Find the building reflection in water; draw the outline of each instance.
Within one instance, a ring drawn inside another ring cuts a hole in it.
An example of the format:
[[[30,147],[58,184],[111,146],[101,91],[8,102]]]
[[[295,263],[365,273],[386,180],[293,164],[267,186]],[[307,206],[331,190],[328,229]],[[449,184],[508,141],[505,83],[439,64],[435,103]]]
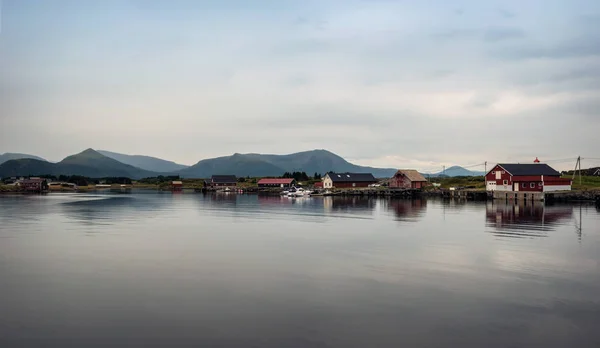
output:
[[[340,213],[365,214],[372,214],[376,206],[376,200],[371,198],[361,197],[323,197],[323,206],[325,212]]]
[[[208,205],[212,204],[219,205],[232,205],[232,206],[237,204],[237,200],[238,194],[231,192],[218,192],[216,193],[204,194],[203,197],[205,201]]]
[[[388,199],[384,201],[387,206],[387,209],[393,212],[395,216],[397,221],[418,221],[423,214],[425,213],[427,205],[427,200],[423,199]]]
[[[548,236],[546,232],[554,230],[558,224],[563,224],[573,218],[573,206],[565,205],[550,206],[546,205],[542,202],[519,202],[516,204],[509,202],[493,201],[486,204],[486,225],[493,228],[492,233],[498,236],[509,237],[543,237]]]

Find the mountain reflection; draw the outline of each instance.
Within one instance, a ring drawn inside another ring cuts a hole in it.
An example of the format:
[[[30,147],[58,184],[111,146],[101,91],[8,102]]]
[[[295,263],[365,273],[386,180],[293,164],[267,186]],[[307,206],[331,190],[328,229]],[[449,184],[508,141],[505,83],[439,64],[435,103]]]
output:
[[[564,221],[572,219],[573,211],[573,206],[548,206],[541,202],[520,202],[516,204],[512,204],[508,202],[488,202],[486,206],[486,220],[487,226],[494,228],[493,234],[505,237],[547,237],[546,232],[554,230],[558,224]]]

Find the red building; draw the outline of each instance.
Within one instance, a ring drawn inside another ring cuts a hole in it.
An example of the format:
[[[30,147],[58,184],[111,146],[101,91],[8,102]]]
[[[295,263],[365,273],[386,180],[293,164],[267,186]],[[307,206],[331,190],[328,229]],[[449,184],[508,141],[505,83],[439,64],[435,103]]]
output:
[[[530,192],[543,192],[571,190],[572,179],[561,178],[561,174],[546,164],[539,163],[536,157],[537,162],[533,164],[498,164],[491,169],[485,176],[486,184],[487,191]]]
[[[31,179],[26,179],[18,181],[18,185],[22,190],[30,192],[40,192],[47,191],[48,189],[48,184],[46,179],[40,178],[29,178]]]
[[[398,170],[393,177],[389,180],[389,187],[392,188],[415,189],[419,189],[423,188],[427,184],[427,180],[416,170],[409,169],[407,170]]]
[[[296,181],[292,178],[263,178],[258,181],[257,185],[262,188],[269,187],[275,187],[288,188],[294,185]]]
[[[172,191],[182,191],[183,185],[182,181],[172,181],[171,186]]]
[[[373,175],[369,173],[327,173],[323,179],[323,187],[327,189],[328,188],[355,188],[366,187],[377,182]]]

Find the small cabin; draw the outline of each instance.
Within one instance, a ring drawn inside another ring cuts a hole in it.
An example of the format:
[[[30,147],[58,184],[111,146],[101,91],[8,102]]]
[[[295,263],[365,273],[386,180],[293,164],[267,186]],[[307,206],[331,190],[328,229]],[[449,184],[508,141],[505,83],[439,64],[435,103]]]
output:
[[[183,182],[181,181],[172,181],[171,184],[171,190],[174,191],[181,191],[183,188]]]
[[[236,187],[237,185],[237,177],[234,175],[213,175],[210,180],[209,185],[212,187]]]
[[[28,179],[18,180],[17,184],[20,188],[22,190],[29,192],[43,192],[48,191],[48,184],[46,179],[40,178],[32,178]]]
[[[421,189],[426,186],[427,180],[417,170],[409,169],[401,169],[396,172],[389,182],[389,188],[415,189]]]

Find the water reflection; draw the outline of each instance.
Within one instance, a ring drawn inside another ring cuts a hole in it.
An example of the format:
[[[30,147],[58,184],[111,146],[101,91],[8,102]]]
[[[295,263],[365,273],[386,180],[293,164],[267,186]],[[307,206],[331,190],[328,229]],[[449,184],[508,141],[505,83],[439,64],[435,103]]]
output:
[[[516,204],[505,202],[492,201],[486,204],[486,218],[487,226],[495,228],[492,233],[498,236],[509,237],[546,237],[548,231],[554,230],[558,224],[564,221],[572,219],[573,213],[573,207],[568,205],[548,206],[541,202],[520,202]]]
[[[325,212],[330,213],[358,214],[363,215],[372,215],[376,205],[376,200],[374,199],[362,197],[330,197],[323,197],[323,207]]]
[[[388,209],[394,213],[397,221],[418,221],[425,212],[427,207],[427,201],[423,199],[416,199],[412,200],[402,199],[389,199],[384,201]]]
[[[122,195],[52,195],[37,197],[0,198],[0,347],[137,347],[160,346],[212,347],[548,347],[599,347],[600,335],[597,326],[600,311],[599,232],[600,216],[592,205],[571,206],[531,204],[477,203],[463,201],[374,199],[355,197],[316,197],[305,199],[229,194],[211,195],[158,193]],[[574,225],[583,226],[583,243],[573,237]],[[484,230],[503,237],[543,236],[547,238],[491,238]],[[94,232],[94,238],[82,238],[80,233]]]

